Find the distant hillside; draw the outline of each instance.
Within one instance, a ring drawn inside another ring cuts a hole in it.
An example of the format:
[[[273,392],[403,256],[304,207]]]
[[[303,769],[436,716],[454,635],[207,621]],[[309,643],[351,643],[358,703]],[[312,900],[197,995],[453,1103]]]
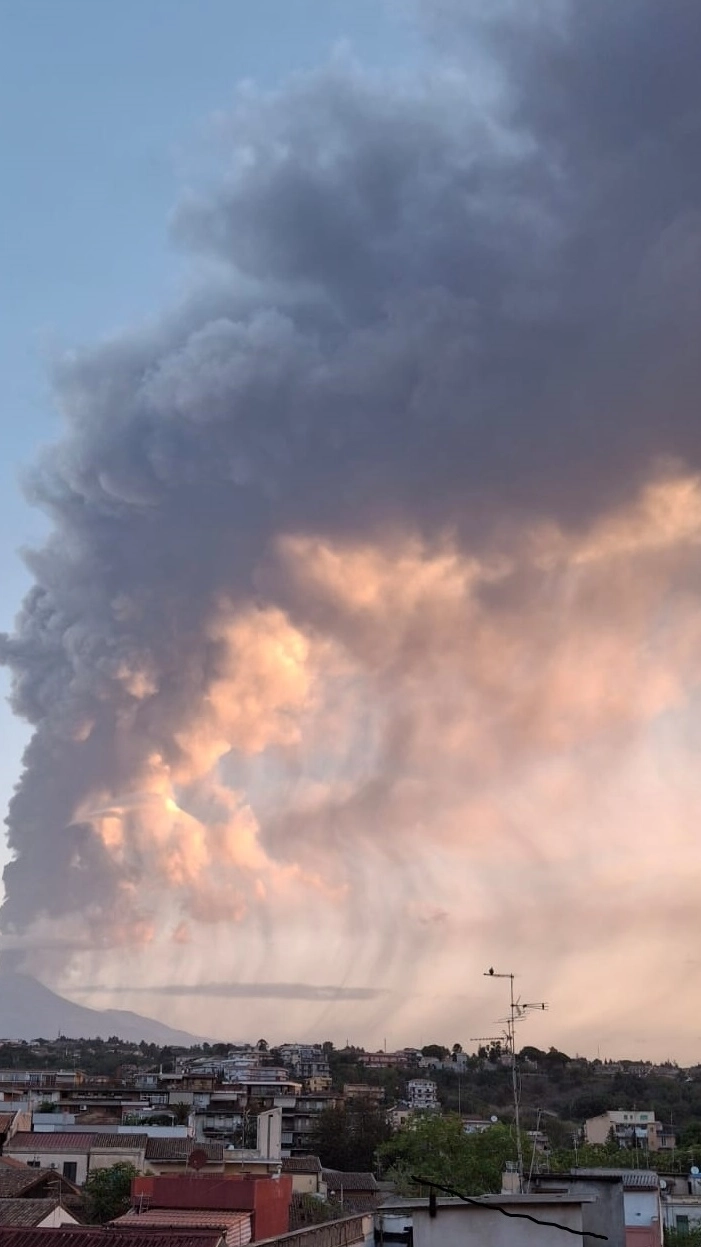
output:
[[[199,1038],[186,1032],[174,1029],[156,1020],[125,1010],[97,1010],[76,1004],[60,996],[29,975],[16,972],[0,972],[0,1039],[34,1039],[38,1037],[54,1038],[60,1033],[73,1038],[107,1038],[114,1035],[122,1039],[134,1042],[144,1041],[161,1045],[190,1046],[199,1042]]]

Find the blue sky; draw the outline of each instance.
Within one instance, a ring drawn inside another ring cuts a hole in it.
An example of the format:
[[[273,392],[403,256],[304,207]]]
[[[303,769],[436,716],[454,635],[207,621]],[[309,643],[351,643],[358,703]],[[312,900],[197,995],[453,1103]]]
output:
[[[97,0],[3,0],[0,47],[0,107],[6,122],[1,131],[4,227],[0,258],[4,299],[0,305],[0,374],[3,378],[0,429],[0,628],[10,628],[28,581],[17,550],[41,538],[45,523],[23,500],[19,479],[40,445],[57,437],[61,425],[52,405],[48,382],[51,358],[62,349],[94,339],[149,316],[176,295],[182,262],[168,240],[168,219],[215,111],[225,110],[242,78],[270,87],[290,73],[323,63],[341,40],[368,66],[411,65],[418,53],[412,29],[395,7],[372,0],[125,0],[113,5]],[[7,677],[0,672],[1,703],[0,808],[3,812],[18,774],[26,728],[14,720],[4,701]]]

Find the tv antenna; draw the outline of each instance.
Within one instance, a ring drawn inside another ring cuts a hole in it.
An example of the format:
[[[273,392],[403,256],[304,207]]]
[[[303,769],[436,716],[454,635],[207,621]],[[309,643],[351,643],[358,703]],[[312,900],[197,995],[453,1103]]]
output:
[[[514,1121],[516,1134],[519,1192],[523,1192],[524,1167],[523,1160],[523,1151],[520,1127],[520,1099],[518,1081],[515,1035],[516,1026],[533,1012],[546,1011],[549,1006],[544,1002],[522,1002],[520,997],[516,998],[514,994],[514,984],[515,974],[511,972],[498,972],[491,966],[484,976],[496,979],[508,979],[510,988],[508,1017],[499,1020],[506,1024],[507,1047],[510,1052],[514,1114]]]

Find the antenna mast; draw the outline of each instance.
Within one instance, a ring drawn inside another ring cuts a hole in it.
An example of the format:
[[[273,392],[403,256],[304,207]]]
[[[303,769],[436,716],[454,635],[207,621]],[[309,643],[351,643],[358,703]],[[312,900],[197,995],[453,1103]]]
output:
[[[514,1118],[516,1134],[519,1192],[523,1193],[524,1185],[524,1173],[523,1152],[520,1125],[520,1103],[515,1038],[515,1030],[517,1022],[521,1021],[532,1011],[545,1011],[548,1007],[545,1002],[523,1003],[514,997],[514,982],[515,976],[513,972],[499,973],[492,966],[483,976],[498,979],[508,979],[510,989],[508,1018],[502,1019],[507,1027],[507,1042],[510,1049]]]

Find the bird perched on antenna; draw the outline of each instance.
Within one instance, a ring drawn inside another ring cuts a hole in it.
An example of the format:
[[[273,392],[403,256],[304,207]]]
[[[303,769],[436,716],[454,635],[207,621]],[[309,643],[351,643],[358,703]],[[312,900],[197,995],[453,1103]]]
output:
[[[493,977],[495,972],[493,967],[490,967],[488,971],[488,974]]]

